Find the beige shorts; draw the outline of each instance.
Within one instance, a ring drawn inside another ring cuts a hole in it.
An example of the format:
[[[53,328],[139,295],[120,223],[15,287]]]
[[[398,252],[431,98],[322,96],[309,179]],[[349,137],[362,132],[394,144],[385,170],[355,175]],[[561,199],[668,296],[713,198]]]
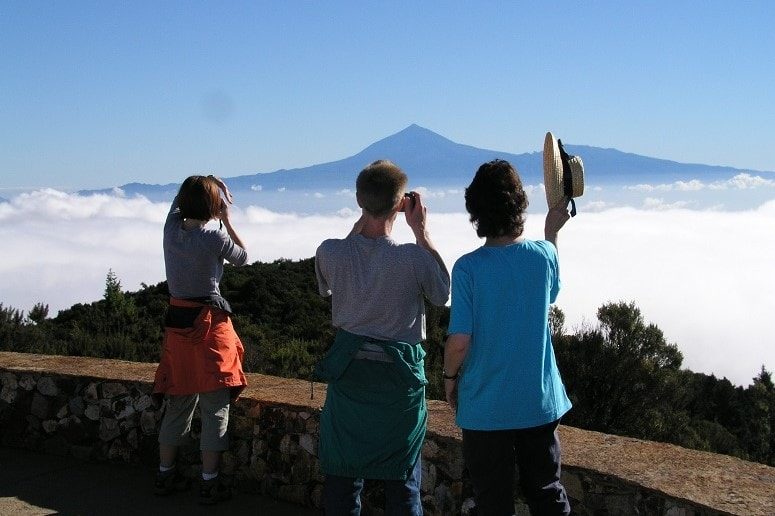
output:
[[[158,439],[160,444],[178,446],[190,435],[192,418],[198,402],[200,407],[202,428],[200,442],[200,451],[226,451],[229,447],[229,443],[227,431],[228,425],[230,401],[230,392],[228,388],[215,391],[189,395],[171,395],[167,397],[166,409],[162,421]]]

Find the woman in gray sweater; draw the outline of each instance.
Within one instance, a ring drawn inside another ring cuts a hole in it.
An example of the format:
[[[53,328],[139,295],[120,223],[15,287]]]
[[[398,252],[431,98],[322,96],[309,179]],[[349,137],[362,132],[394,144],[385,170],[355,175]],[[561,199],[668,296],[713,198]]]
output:
[[[210,504],[229,497],[230,491],[220,480],[218,474],[222,452],[228,449],[227,427],[230,402],[235,400],[246,384],[242,366],[243,347],[232,325],[230,304],[221,296],[219,287],[225,260],[237,266],[247,263],[246,247],[230,221],[228,205],[232,202],[232,195],[223,181],[213,176],[191,176],[184,181],[172,205],[164,227],[164,251],[166,274],[171,298],[165,322],[164,348],[155,379],[154,393],[166,396],[168,401],[159,434],[160,452],[160,467],[155,486],[156,495],[165,495],[188,487],[188,480],[174,467],[178,446],[188,437],[195,408],[199,403],[202,423],[201,439],[202,467],[200,503]],[[218,218],[227,231],[205,228],[208,222]]]

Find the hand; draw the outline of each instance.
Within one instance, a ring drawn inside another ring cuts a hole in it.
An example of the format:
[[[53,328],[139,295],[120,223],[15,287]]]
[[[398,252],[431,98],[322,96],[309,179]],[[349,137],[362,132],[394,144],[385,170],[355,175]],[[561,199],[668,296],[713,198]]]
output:
[[[427,208],[423,204],[420,192],[411,192],[414,197],[406,197],[403,199],[406,222],[412,230],[415,236],[419,240],[426,237]]]
[[[570,218],[570,215],[566,207],[567,203],[565,201],[560,205],[552,208],[548,211],[545,222],[545,235],[547,240],[551,240],[551,235],[555,237],[559,231]]]
[[[351,231],[348,236],[360,234],[365,224],[365,216],[363,213],[360,218],[355,222]]]
[[[221,205],[219,210],[218,217],[222,222],[228,223],[229,221],[229,208],[227,203],[222,199],[221,201]]]
[[[457,410],[457,388],[458,384],[457,379],[443,379],[444,384],[446,400],[456,414]]]
[[[213,180],[222,192],[224,197],[229,204],[233,204],[233,197],[226,184],[219,178],[213,175],[210,175],[209,178]]]

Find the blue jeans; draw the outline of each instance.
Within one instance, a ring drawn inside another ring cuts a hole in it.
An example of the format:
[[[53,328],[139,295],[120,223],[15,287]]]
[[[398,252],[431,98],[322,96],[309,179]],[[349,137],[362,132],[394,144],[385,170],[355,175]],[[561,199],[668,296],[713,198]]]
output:
[[[385,516],[423,516],[420,491],[422,471],[421,459],[419,456],[415,465],[405,481],[401,480],[384,480],[384,487],[386,503]],[[360,495],[364,484],[364,479],[343,477],[332,475],[326,475],[324,489],[324,508],[326,516],[359,516],[361,511]]]

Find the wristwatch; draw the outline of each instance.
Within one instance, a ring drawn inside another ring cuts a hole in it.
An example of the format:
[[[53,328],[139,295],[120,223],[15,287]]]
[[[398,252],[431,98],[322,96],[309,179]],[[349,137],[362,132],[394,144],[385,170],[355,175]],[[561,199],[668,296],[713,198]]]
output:
[[[446,371],[447,370],[443,370],[443,374],[442,375],[444,380],[452,380],[457,379],[459,375],[459,371],[453,375],[449,375]]]

